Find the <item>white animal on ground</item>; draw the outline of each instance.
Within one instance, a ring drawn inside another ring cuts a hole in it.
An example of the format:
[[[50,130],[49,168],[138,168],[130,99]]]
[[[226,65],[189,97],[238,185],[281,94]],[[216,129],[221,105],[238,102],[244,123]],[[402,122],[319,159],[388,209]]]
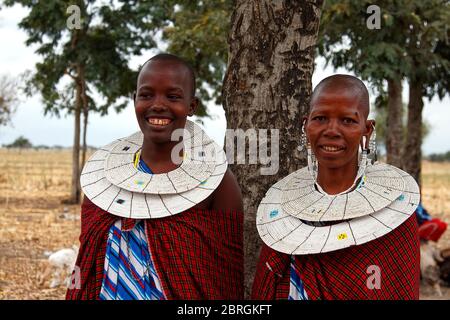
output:
[[[438,263],[443,261],[440,250],[430,241],[421,241],[420,248],[420,266],[421,276],[424,283],[433,287],[438,296],[442,297],[442,294],[440,286],[440,268]]]
[[[41,286],[51,273],[52,275],[49,287],[51,288],[55,288],[59,286],[64,283],[64,284],[68,285],[70,281],[69,278],[74,268],[79,248],[75,245],[70,248],[65,248],[52,253],[46,252],[43,254],[48,255],[47,265],[43,273],[38,277],[38,281]]]

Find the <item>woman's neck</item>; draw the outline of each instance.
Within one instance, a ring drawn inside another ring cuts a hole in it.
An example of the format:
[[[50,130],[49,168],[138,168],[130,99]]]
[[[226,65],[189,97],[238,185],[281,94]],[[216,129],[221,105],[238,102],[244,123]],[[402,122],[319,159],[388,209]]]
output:
[[[140,157],[147,165],[151,169],[153,173],[165,173],[173,170],[177,168],[182,162],[177,163],[177,159],[172,159],[172,151],[175,146],[179,143],[178,141],[158,144],[159,143],[148,142],[144,140]],[[180,152],[180,157],[182,157],[182,149]],[[181,160],[182,158],[178,159]]]
[[[334,168],[330,168],[318,165],[318,171],[317,182],[324,191],[328,194],[333,195],[338,194],[347,190],[352,187],[355,181],[356,176],[358,171],[358,162],[356,157],[356,159],[347,163],[344,167]]]

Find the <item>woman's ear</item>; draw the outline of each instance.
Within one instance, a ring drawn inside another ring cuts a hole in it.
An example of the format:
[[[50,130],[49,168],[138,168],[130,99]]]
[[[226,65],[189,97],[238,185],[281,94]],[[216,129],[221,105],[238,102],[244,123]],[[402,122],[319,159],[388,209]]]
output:
[[[132,97],[134,105],[136,105],[136,91],[134,91]]]
[[[361,142],[361,147],[364,149],[368,149],[369,145],[370,138],[375,128],[375,120],[366,120],[365,131],[366,132],[362,135],[366,137],[365,142],[363,139]]]
[[[199,104],[199,100],[198,98],[194,96],[191,100],[191,102],[189,106],[189,110],[188,114],[189,116],[193,116],[195,113],[197,109]]]
[[[308,119],[308,116],[303,116],[302,118],[302,122],[305,126]]]
[[[306,127],[308,120],[308,116],[303,116],[302,119],[302,130],[305,130],[306,132]]]
[[[369,140],[375,128],[375,120],[367,120],[366,123],[366,132],[368,133],[366,133],[368,140]]]
[[[302,119],[301,134],[306,137],[306,142],[309,141],[306,130],[306,128],[308,121],[308,116],[303,116]]]

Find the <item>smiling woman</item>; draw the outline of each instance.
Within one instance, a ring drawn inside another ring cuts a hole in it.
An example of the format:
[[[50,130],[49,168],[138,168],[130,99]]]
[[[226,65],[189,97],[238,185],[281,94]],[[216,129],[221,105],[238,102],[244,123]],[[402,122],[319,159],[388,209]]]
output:
[[[260,257],[253,289],[254,299],[419,299],[419,247],[417,222],[413,214],[420,200],[418,185],[410,175],[390,165],[374,162],[374,121],[367,119],[369,112],[369,95],[362,81],[352,76],[336,75],[324,79],[315,89],[310,102],[310,114],[304,118],[302,139],[308,152],[308,166],[290,174],[271,187],[259,206],[257,216],[257,229],[264,244]]]
[[[80,250],[76,265],[81,273],[80,285],[68,290],[67,299],[139,300],[190,299],[243,299],[243,222],[242,197],[234,175],[228,170],[226,157],[222,149],[195,124],[186,118],[194,114],[198,101],[195,95],[195,78],[191,68],[181,58],[168,54],[160,54],[147,61],[141,69],[137,82],[137,90],[134,99],[136,117],[141,131],[127,137],[119,139],[98,150],[85,165],[80,180],[85,197],[82,208]],[[180,145],[183,162],[178,164],[172,157],[172,153]],[[183,130],[182,141],[173,141],[172,137],[176,130]]]
[[[152,169],[156,173],[173,170],[177,166],[171,159],[171,151],[179,141],[172,141],[172,132],[185,127],[187,116],[193,116],[198,105],[198,100],[195,96],[195,78],[192,69],[182,60],[171,55],[161,54],[147,61],[142,68],[137,81],[137,91],[135,95],[135,111],[139,126],[144,136],[141,156],[144,162],[154,164]]]
[[[305,118],[305,123],[308,141],[310,142],[311,148],[317,159],[319,168],[317,181],[327,193],[336,194],[353,186],[358,167],[358,152],[363,136],[368,143],[371,135],[375,122],[367,119],[369,112],[368,93],[363,83],[358,79],[348,76],[339,76],[347,81],[337,81],[334,77],[322,82],[316,89],[311,99],[309,116]],[[362,147],[367,148],[368,144]]]

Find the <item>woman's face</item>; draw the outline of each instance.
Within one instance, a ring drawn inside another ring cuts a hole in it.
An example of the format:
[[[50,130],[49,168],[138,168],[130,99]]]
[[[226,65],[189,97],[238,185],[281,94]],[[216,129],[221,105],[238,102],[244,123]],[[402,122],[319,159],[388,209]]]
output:
[[[149,139],[155,143],[164,143],[171,142],[172,133],[177,129],[184,129],[187,116],[192,116],[197,105],[197,99],[192,96],[192,87],[191,78],[185,67],[178,63],[171,61],[149,61],[142,71],[139,77],[138,86],[135,98],[135,111],[138,122],[145,139]]]
[[[351,167],[357,164],[359,146],[362,140],[362,136],[365,135],[369,138],[372,131],[372,121],[366,119],[367,116],[364,111],[360,106],[360,100],[359,96],[349,90],[347,91],[335,90],[331,88],[327,88],[322,91],[313,101],[306,125],[306,134],[320,166],[332,169]]]

